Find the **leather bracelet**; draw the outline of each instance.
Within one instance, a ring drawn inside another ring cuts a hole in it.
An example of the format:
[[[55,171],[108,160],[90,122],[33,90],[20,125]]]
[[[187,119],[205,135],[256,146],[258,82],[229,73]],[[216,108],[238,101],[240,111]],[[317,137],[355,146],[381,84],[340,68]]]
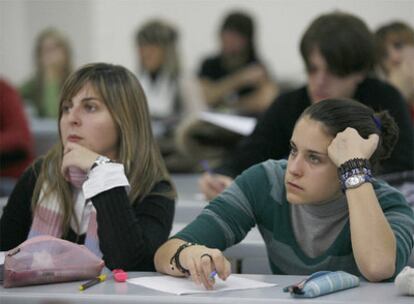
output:
[[[371,171],[371,167],[370,163],[368,159],[358,158],[354,158],[345,162],[339,166],[338,171],[338,172],[340,176],[345,173],[345,172],[354,170],[355,169],[359,169],[361,170],[365,168],[366,169]]]
[[[177,250],[170,260],[170,266],[173,271],[175,268],[176,267],[180,272],[186,275],[190,275],[190,274],[189,270],[183,267],[180,262],[179,257],[182,251],[183,250],[188,247],[196,245],[198,245],[199,244],[188,242],[179,246]],[[174,266],[175,263],[175,267]]]

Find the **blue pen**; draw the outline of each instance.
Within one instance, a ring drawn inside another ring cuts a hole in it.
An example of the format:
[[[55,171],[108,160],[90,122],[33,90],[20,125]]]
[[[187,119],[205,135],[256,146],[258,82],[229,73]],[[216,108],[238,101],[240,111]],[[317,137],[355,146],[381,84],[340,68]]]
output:
[[[201,160],[200,163],[201,167],[202,165],[203,170],[209,173],[210,174],[212,174],[212,171],[207,160]]]
[[[211,280],[214,280],[214,278],[217,274],[217,271],[212,271],[209,276],[210,281]]]

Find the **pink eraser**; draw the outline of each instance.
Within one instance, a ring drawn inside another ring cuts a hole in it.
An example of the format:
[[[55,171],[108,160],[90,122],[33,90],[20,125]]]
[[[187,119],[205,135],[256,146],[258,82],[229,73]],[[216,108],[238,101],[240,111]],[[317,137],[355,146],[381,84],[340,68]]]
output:
[[[125,282],[128,278],[128,274],[121,269],[115,269],[112,271],[115,281],[120,282]]]

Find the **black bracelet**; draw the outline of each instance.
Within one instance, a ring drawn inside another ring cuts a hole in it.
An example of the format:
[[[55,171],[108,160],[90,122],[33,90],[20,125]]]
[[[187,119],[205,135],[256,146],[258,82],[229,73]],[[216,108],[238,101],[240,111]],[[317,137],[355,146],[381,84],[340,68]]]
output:
[[[354,158],[345,162],[339,166],[338,171],[339,176],[340,176],[347,172],[352,171],[358,170],[363,171],[363,169],[365,169],[371,171],[371,167],[370,163],[368,159],[358,158]]]
[[[179,246],[177,250],[170,260],[170,266],[173,271],[174,269],[174,263],[177,270],[186,275],[190,275],[190,274],[189,270],[183,267],[180,262],[179,257],[181,253],[181,251],[188,247],[193,246],[198,244],[195,243],[188,242]]]

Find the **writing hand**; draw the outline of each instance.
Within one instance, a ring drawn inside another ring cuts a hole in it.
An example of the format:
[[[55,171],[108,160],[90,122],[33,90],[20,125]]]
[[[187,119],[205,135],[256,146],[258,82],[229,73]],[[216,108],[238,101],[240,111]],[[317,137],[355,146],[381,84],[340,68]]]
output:
[[[191,278],[197,285],[202,285],[209,290],[213,289],[215,283],[214,276],[212,278],[211,274],[215,272],[222,280],[226,280],[231,273],[231,269],[230,262],[226,259],[221,251],[217,249],[213,249],[203,246],[197,245],[186,248],[181,252],[180,259],[181,263],[185,268],[189,270]]]
[[[233,182],[233,179],[227,176],[218,174],[213,174],[206,172],[200,178],[198,182],[199,188],[201,192],[205,195],[208,200],[212,199],[218,195]]]

